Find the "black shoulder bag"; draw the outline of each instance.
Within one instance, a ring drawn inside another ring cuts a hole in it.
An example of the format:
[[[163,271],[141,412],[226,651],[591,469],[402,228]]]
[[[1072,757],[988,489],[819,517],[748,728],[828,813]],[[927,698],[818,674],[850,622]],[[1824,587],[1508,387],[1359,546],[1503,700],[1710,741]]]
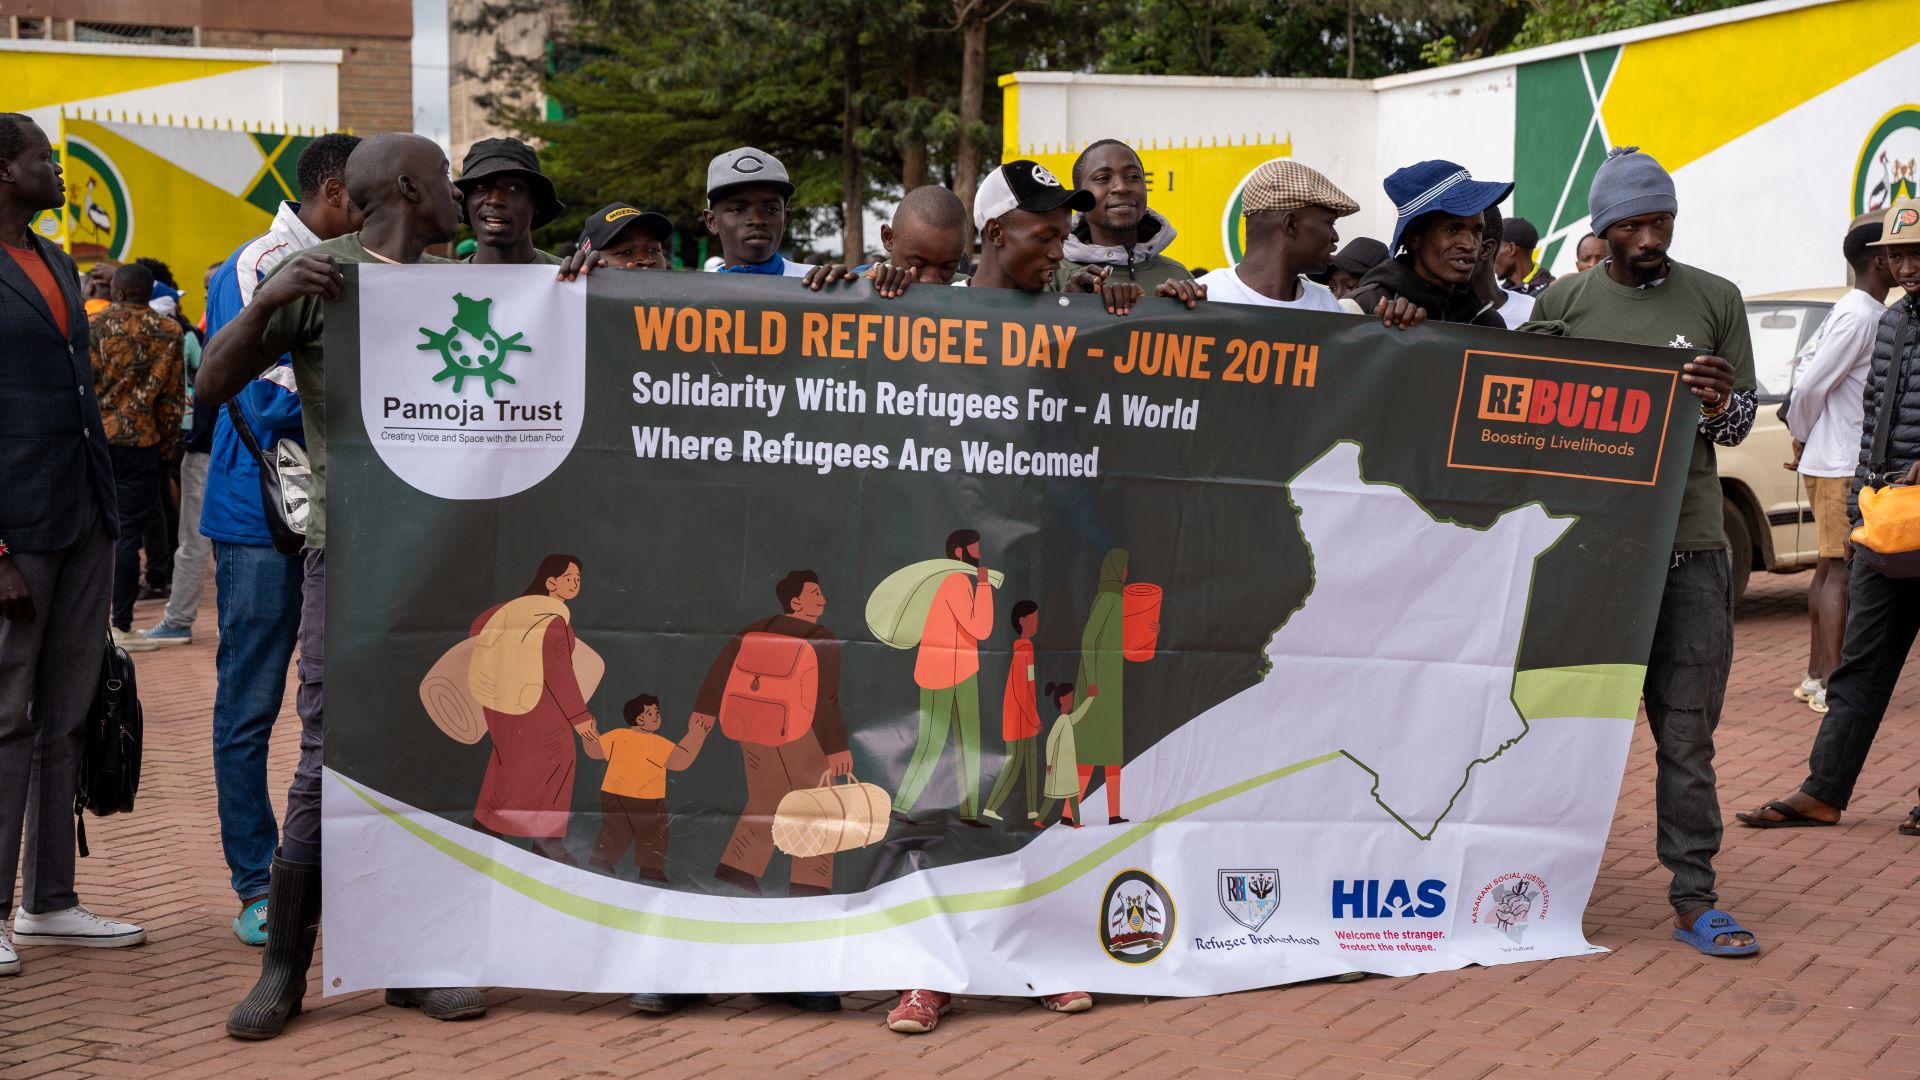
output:
[[[84,723],[82,761],[74,799],[78,855],[90,856],[84,828],[85,811],[101,816],[132,811],[139,786],[143,737],[143,711],[138,696],[134,666],[127,652],[108,638],[94,700]]]

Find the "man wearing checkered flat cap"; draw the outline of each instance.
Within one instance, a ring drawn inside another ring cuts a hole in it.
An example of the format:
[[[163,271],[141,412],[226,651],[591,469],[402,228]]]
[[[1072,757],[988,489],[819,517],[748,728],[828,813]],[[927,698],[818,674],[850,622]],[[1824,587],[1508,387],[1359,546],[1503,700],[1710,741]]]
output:
[[[1325,272],[1338,244],[1337,219],[1358,212],[1359,204],[1316,170],[1293,160],[1281,159],[1264,164],[1247,180],[1241,199],[1246,231],[1246,257],[1236,265],[1215,270],[1198,279],[1211,301],[1339,313],[1339,303],[1328,288],[1305,277]]]

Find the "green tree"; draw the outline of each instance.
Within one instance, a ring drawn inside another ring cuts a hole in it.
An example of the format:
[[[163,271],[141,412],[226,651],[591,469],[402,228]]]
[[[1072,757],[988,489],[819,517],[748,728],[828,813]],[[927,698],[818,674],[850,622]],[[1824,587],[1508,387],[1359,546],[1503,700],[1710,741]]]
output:
[[[1679,17],[1737,7],[1752,0],[1602,0],[1509,0],[1525,11],[1524,23],[1504,51],[1536,47],[1576,38],[1636,27]]]

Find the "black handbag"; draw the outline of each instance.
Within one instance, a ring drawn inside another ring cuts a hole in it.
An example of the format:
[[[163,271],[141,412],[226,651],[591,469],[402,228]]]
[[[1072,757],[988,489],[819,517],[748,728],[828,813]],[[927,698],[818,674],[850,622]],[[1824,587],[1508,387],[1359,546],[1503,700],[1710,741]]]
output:
[[[262,449],[236,400],[229,399],[226,406],[228,416],[242,442],[257,463],[262,502],[274,549],[285,555],[299,554],[305,544],[311,486],[311,470],[304,448],[290,439],[280,439],[271,450]]]
[[[82,759],[74,800],[78,854],[84,858],[90,854],[84,831],[84,813],[102,816],[132,811],[138,789],[142,762],[143,710],[138,695],[134,664],[126,652],[109,638],[93,702],[84,723]]]

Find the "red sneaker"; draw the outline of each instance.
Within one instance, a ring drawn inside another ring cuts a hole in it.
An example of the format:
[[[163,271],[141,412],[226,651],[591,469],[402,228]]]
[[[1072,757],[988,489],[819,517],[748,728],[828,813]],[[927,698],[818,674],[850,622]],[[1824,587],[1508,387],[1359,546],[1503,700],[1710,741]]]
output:
[[[1049,1010],[1066,1013],[1074,1013],[1086,1011],[1092,1008],[1093,1000],[1089,993],[1081,991],[1071,991],[1039,998],[1039,1002]]]
[[[912,1034],[931,1032],[936,1026],[940,1015],[949,1009],[951,995],[931,990],[910,990],[902,993],[898,1005],[887,1015],[887,1026],[893,1031]]]

